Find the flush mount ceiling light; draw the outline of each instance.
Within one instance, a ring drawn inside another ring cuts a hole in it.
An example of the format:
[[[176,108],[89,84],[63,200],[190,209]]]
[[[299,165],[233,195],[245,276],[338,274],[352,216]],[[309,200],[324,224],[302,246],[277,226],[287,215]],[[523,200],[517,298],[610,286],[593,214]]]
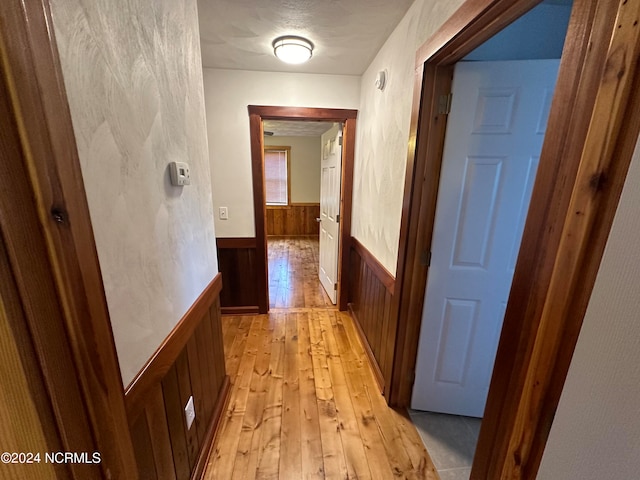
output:
[[[293,64],[300,64],[305,62],[311,58],[313,49],[313,44],[308,40],[304,38],[295,36],[282,36],[274,40],[272,44],[274,50],[274,54],[281,60],[286,63]]]

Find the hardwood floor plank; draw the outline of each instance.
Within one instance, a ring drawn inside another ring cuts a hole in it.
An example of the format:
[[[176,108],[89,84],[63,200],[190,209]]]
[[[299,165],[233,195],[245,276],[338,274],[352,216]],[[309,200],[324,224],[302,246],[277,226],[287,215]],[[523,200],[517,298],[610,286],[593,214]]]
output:
[[[206,479],[211,480],[225,478],[230,478],[233,470],[245,413],[247,408],[247,402],[250,383],[254,368],[260,336],[260,321],[251,322],[257,317],[248,317],[250,328],[247,338],[243,334],[244,342],[234,342],[233,348],[239,349],[240,344],[244,345],[244,349],[240,354],[240,362],[231,393],[229,405],[221,427],[221,433],[215,443],[209,462]]]
[[[438,476],[416,430],[407,416],[388,407],[379,392],[365,352],[351,318],[331,305],[317,278],[318,240],[306,237],[269,237],[269,255],[271,310],[268,315],[222,317],[223,337],[227,369],[233,383],[230,401],[204,477],[208,480],[265,478],[274,479],[417,479],[438,480]],[[365,313],[387,308],[387,297],[380,295],[375,303],[358,306],[365,321],[371,321]],[[362,272],[365,288],[371,288],[366,270]]]
[[[235,336],[232,343],[228,348],[225,343],[225,363],[227,374],[229,375],[231,383],[234,383],[239,371],[240,364],[243,358],[244,352],[252,322],[254,317],[250,316],[244,316],[241,319]]]
[[[259,331],[259,344],[256,354],[256,358],[251,378],[247,400],[247,407],[243,419],[233,470],[230,478],[240,480],[254,477],[259,459],[259,448],[261,436],[265,400],[269,384],[269,366],[271,355],[271,340],[272,332],[267,315],[261,315],[254,320]]]
[[[298,330],[297,313],[286,314],[284,356],[283,397],[282,423],[280,443],[280,456],[279,473],[281,478],[302,478],[301,453],[300,404],[299,375]]]
[[[349,478],[368,479],[372,478],[372,473],[369,466],[365,452],[365,447],[363,442],[350,392],[347,384],[346,373],[335,338],[331,320],[336,315],[336,311],[318,312],[321,329],[326,351],[330,376],[335,399],[339,427]]]
[[[348,335],[339,317],[334,317],[333,327],[346,376],[352,401],[359,421],[358,425],[361,437],[365,447],[365,451],[371,471],[376,473],[377,477],[381,479],[394,478],[394,473],[390,459],[381,439],[379,430],[375,422],[375,410],[369,399],[368,387],[376,385],[371,373],[368,378],[363,370],[368,367],[364,351],[360,353],[355,350],[354,345]]]
[[[270,315],[273,326],[273,330],[269,368],[269,387],[264,408],[261,440],[259,445],[260,457],[256,472],[256,478],[260,479],[271,478],[278,478],[280,450],[280,442],[283,406],[284,347],[285,339],[285,314]]]
[[[347,469],[342,442],[334,395],[327,360],[327,356],[318,319],[314,312],[309,318],[309,327],[313,370],[315,381],[323,456],[325,474],[327,478],[347,478]]]
[[[297,313],[298,319],[299,386],[300,392],[300,426],[302,442],[301,446],[302,474],[301,478],[308,479],[324,479],[324,464],[318,412],[318,403],[315,386],[309,329],[309,312]]]

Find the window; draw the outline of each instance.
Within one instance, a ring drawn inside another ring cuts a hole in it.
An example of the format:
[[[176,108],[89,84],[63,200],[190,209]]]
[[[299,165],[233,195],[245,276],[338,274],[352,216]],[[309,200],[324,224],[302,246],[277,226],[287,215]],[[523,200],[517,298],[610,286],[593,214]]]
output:
[[[290,147],[270,146],[264,146],[266,205],[280,205],[285,206],[289,204],[290,192]]]

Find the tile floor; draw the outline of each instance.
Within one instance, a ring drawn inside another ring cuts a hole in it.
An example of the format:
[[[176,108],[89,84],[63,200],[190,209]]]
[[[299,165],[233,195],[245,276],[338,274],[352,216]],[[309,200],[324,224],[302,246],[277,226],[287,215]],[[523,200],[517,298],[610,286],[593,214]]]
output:
[[[468,417],[410,410],[410,416],[420,435],[439,473],[441,480],[469,480],[470,471],[480,428],[481,419]]]

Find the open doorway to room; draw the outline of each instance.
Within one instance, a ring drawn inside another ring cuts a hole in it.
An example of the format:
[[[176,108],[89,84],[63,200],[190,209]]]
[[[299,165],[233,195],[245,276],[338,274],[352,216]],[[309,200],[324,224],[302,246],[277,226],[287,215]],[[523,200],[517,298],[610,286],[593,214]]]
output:
[[[511,287],[470,478],[532,478],[536,476],[596,276],[620,192],[619,179],[624,178],[637,137],[638,124],[633,106],[638,92],[634,67],[620,51],[632,50],[637,55],[637,3],[632,10],[627,3],[595,2],[577,2],[573,5],[537,174]],[[532,0],[518,2],[479,0],[458,11],[417,52],[412,127],[408,163],[397,275],[401,283],[390,402],[397,406],[410,405],[429,260],[433,238],[447,122],[446,111],[455,65],[475,48],[541,2]],[[632,30],[635,36],[622,35]]]
[[[269,289],[269,308],[311,308],[331,306],[336,303],[338,235],[337,236],[341,157],[341,124],[328,122],[265,120],[263,124],[264,152],[264,170]]]
[[[326,170],[324,180],[320,179],[320,184],[327,183],[331,194],[325,205],[325,212],[321,204],[319,212],[320,226],[320,238],[324,227],[334,239],[333,248],[324,250],[329,252],[338,259],[335,272],[330,272],[329,278],[332,288],[327,284],[327,291],[336,293],[334,299],[330,293],[331,303],[335,302],[340,310],[346,310],[347,294],[347,282],[342,281],[342,273],[347,271],[351,222],[351,212],[355,134],[357,111],[352,110],[294,107],[260,106],[249,106],[253,194],[255,218],[256,278],[259,312],[266,313],[269,308],[269,272],[267,243],[268,233],[268,225],[265,159],[265,138],[276,136],[265,134],[265,121],[290,122],[319,122],[328,123],[329,128],[321,138],[321,171]],[[320,265],[326,264],[321,241],[319,241],[318,252],[319,275],[322,279],[322,269]],[[282,194],[279,202],[285,202]],[[323,168],[332,164],[332,168]],[[324,191],[321,185],[320,192]]]
[[[412,417],[439,472],[447,478],[468,479],[484,410],[501,329],[545,133],[571,10],[571,2],[543,2],[474,50],[455,65],[447,121],[430,253],[430,262],[423,303],[422,317],[411,402]]]

